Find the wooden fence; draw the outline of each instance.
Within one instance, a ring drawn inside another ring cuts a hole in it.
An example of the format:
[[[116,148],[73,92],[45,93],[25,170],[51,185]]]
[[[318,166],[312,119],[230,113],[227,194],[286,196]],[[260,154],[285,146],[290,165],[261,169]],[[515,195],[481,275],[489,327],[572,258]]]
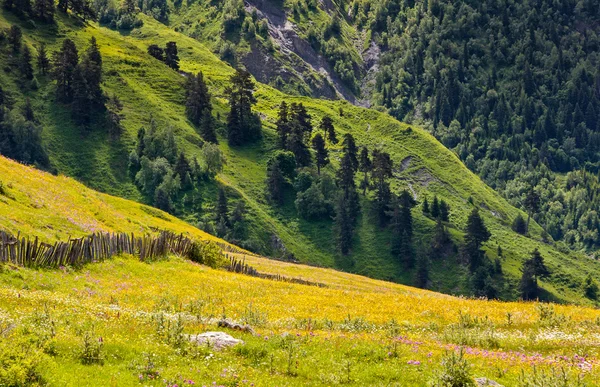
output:
[[[323,287],[328,287],[325,284],[317,282],[306,280],[299,278],[283,276],[278,274],[260,273],[253,267],[245,263],[245,260],[239,260],[233,256],[229,256],[230,264],[228,270],[232,272],[244,274],[264,279],[268,279],[278,281],[293,283],[312,286]]]
[[[193,242],[189,238],[164,231],[155,236],[149,235],[137,237],[133,234],[119,233],[96,233],[86,237],[70,239],[66,242],[59,241],[52,244],[42,242],[37,238],[21,237],[19,233],[16,237],[0,230],[0,262],[9,263],[26,267],[43,267],[80,266],[89,263],[102,261],[120,254],[129,254],[139,257],[143,262],[172,254],[186,256]]]

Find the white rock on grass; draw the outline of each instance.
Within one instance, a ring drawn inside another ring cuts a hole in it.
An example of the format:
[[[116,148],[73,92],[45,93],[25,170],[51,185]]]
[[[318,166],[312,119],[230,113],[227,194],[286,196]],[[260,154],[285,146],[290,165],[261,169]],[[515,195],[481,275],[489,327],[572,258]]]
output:
[[[233,346],[245,343],[241,340],[235,338],[228,334],[224,332],[206,332],[201,334],[193,335],[189,335],[189,341],[196,344],[201,345],[209,345],[216,349],[220,349]]]
[[[482,377],[480,378],[476,378],[475,380],[477,384],[477,386],[482,387],[503,387],[503,386],[496,382],[490,379],[484,378],[486,377]]]

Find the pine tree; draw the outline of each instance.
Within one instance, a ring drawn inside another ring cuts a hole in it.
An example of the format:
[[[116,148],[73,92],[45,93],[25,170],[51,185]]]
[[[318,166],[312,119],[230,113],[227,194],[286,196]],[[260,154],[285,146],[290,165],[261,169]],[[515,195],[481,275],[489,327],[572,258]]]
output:
[[[186,174],[190,174],[192,171],[191,167],[188,160],[183,152],[180,152],[176,163],[174,168],[174,172],[179,176],[182,182],[183,182],[186,175]]]
[[[266,182],[267,190],[267,195],[270,201],[278,205],[282,205],[284,197],[283,195],[284,191],[285,179],[281,170],[281,166],[279,161],[275,159],[270,162],[267,167],[267,178]]]
[[[83,77],[86,85],[89,98],[92,105],[102,105],[104,100],[104,99],[101,87],[102,77],[102,58],[95,37],[90,38],[90,44],[84,55],[80,65]]]
[[[348,255],[352,246],[353,234],[353,223],[348,201],[343,194],[340,194],[337,199],[336,208],[335,222],[334,226],[336,233],[337,244],[341,254],[344,255]]]
[[[470,214],[467,221],[467,227],[465,239],[465,250],[469,259],[469,265],[471,272],[474,272],[481,266],[484,254],[481,250],[481,245],[491,237],[491,234],[485,225],[484,221],[480,216],[477,208],[474,208]]]
[[[416,283],[417,287],[425,289],[429,281],[429,264],[430,266],[429,260],[426,256],[422,255],[418,260],[417,264]]]
[[[441,254],[443,249],[450,240],[447,230],[442,221],[438,217],[434,231],[434,235],[432,239],[432,244],[431,242],[432,249],[435,255],[438,256]]]
[[[29,80],[33,79],[34,73],[33,67],[31,63],[32,59],[31,51],[28,46],[24,43],[21,55],[20,62],[21,62],[19,67],[22,74],[25,79]]]
[[[212,115],[212,105],[208,88],[204,80],[203,73],[201,71],[196,75],[190,74],[186,83],[186,113],[191,122],[195,125],[200,127],[200,131],[203,138],[207,141],[215,143],[217,142],[216,134],[214,130],[214,121]]]
[[[229,217],[228,202],[227,197],[223,188],[219,188],[218,195],[218,199],[216,208],[215,221],[218,224],[222,224],[228,227],[229,223]]]
[[[297,121],[290,122],[290,133],[287,139],[287,149],[295,155],[296,163],[299,167],[304,167],[310,165],[312,161],[310,151],[305,141],[306,137],[302,128]]]
[[[430,214],[430,210],[429,203],[427,197],[425,197],[422,204],[422,213],[427,216],[428,215]]]
[[[312,126],[311,117],[308,113],[305,107],[302,103],[292,103],[290,106],[290,120],[298,124],[306,138],[309,138],[312,132],[313,127]]]
[[[178,51],[176,42],[171,41],[166,44],[166,47],[164,51],[165,55],[164,63],[171,68],[177,71],[179,71],[179,62]]]
[[[519,289],[521,296],[522,300],[532,300],[538,298],[538,286],[537,281],[534,270],[529,261],[526,261],[523,266],[522,271],[522,275],[519,284]]]
[[[92,99],[83,71],[82,66],[77,66],[73,72],[72,85],[72,104],[71,108],[72,116],[76,123],[83,126],[88,126],[91,120]]]
[[[366,146],[362,146],[359,158],[359,171],[363,173],[363,178],[360,184],[360,187],[363,191],[363,195],[366,195],[366,190],[370,187],[369,177],[369,173],[372,169],[372,163],[369,154],[368,148]]]
[[[392,230],[392,253],[398,260],[402,262],[405,268],[412,268],[414,261],[412,246],[413,226],[411,209],[416,203],[408,191],[404,190],[399,196],[393,200],[390,223]]]
[[[53,54],[53,76],[57,83],[57,90],[58,98],[64,102],[70,102],[73,97],[73,83],[74,73],[78,63],[78,54],[77,49],[73,41],[69,39],[64,39],[61,50]]]
[[[442,221],[447,222],[449,221],[449,206],[443,199],[440,201],[440,205],[439,216]]]
[[[165,60],[164,53],[164,49],[155,44],[153,44],[148,47],[147,51],[149,55],[150,55],[156,59],[163,61]]]
[[[526,229],[528,233],[529,228],[531,216],[539,210],[540,202],[540,197],[538,193],[531,187],[527,195],[525,201],[525,206],[528,212],[528,216],[526,224]]]
[[[12,47],[12,51],[15,53],[19,52],[21,48],[22,36],[22,31],[20,27],[16,25],[12,25],[8,33],[8,42]]]
[[[358,154],[358,149],[355,142],[354,137],[349,133],[345,133],[342,143],[344,151],[348,154],[352,163],[352,167],[355,172],[358,170],[359,164],[357,156]]]
[[[41,75],[46,75],[48,72],[50,68],[50,62],[48,58],[45,43],[41,43],[41,44],[38,50],[37,60],[37,64],[38,70],[39,71]]]
[[[252,107],[257,101],[254,95],[255,85],[251,78],[251,74],[245,70],[238,69],[235,74],[231,76],[230,80],[231,84],[226,90],[229,99],[230,109],[227,122],[228,140],[230,145],[240,145],[258,140],[261,136],[261,127],[260,120],[256,114],[252,112]]]
[[[438,219],[440,216],[440,208],[439,201],[436,195],[434,197],[431,208],[431,215],[434,219]]]
[[[333,123],[333,121],[330,116],[323,116],[320,123],[319,127],[324,133],[329,142],[333,144],[337,144],[338,141],[336,135],[335,129]]]
[[[44,22],[52,22],[54,19],[55,7],[54,0],[34,0],[34,13],[36,18]]]
[[[317,133],[312,140],[313,149],[315,150],[315,157],[318,175],[320,175],[321,168],[325,166],[329,163],[328,152],[325,146],[325,141],[320,133]]]
[[[23,115],[25,119],[31,122],[35,121],[35,116],[31,101],[29,97],[27,97],[26,100],[25,104],[23,108]]]
[[[290,132],[289,123],[289,117],[288,106],[285,101],[282,101],[279,107],[278,118],[276,124],[276,129],[278,134],[279,140],[279,147],[286,150],[288,137]]]
[[[391,199],[391,194],[388,179],[392,177],[392,172],[393,164],[389,154],[385,152],[374,150],[373,153],[373,160],[372,177],[375,183],[376,191],[376,199],[375,203],[378,220],[379,225],[382,227],[386,225],[388,220],[387,212]]]

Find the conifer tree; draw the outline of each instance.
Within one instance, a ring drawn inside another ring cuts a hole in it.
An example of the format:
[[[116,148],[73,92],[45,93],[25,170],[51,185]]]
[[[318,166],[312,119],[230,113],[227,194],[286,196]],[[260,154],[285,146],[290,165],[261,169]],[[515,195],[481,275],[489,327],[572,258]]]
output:
[[[74,73],[78,63],[78,51],[73,41],[69,39],[64,39],[61,50],[53,54],[53,76],[57,83],[57,92],[59,100],[66,102],[70,102],[73,97],[73,83]]]
[[[180,70],[179,69],[179,62],[178,51],[176,42],[171,41],[167,43],[164,51],[165,57],[165,64],[176,71]]]
[[[424,289],[426,288],[429,281],[429,264],[430,266],[429,260],[426,255],[421,255],[417,261],[416,284],[417,287]]]
[[[28,46],[24,43],[22,50],[20,61],[21,62],[19,67],[22,74],[25,79],[29,80],[33,79],[34,73],[33,67],[31,63],[32,59],[31,51]]]
[[[363,195],[366,195],[366,190],[370,187],[369,177],[369,173],[372,169],[372,162],[369,156],[369,152],[367,146],[362,146],[359,159],[359,171],[363,173],[363,178],[360,184],[360,187],[363,191]]]
[[[46,75],[48,72],[50,68],[50,62],[48,57],[46,48],[45,43],[41,43],[41,44],[38,49],[37,62],[38,71],[39,71],[41,75]]]
[[[449,206],[443,199],[440,201],[439,210],[439,217],[442,221],[447,222],[449,221]]]
[[[27,97],[26,100],[25,104],[23,108],[23,115],[25,119],[32,122],[35,121],[35,116],[31,101],[29,97]]]
[[[348,255],[352,246],[353,232],[353,223],[348,201],[343,194],[339,194],[337,199],[336,206],[336,214],[334,220],[334,225],[336,233],[337,244],[341,254],[344,255]]]
[[[342,144],[344,151],[350,158],[352,165],[353,170],[356,172],[359,166],[358,157],[358,149],[355,142],[354,137],[349,133],[345,133]]]
[[[238,69],[235,74],[231,76],[230,80],[231,84],[226,91],[229,100],[230,110],[227,121],[228,140],[230,145],[240,145],[258,140],[261,136],[261,127],[260,120],[256,114],[252,112],[252,107],[257,101],[254,95],[255,85],[251,78],[251,74],[247,70]]]
[[[301,167],[309,166],[312,161],[310,151],[308,146],[306,143],[306,138],[305,133],[301,125],[296,121],[292,121],[290,124],[290,132],[287,139],[287,149],[293,153],[295,157],[297,165]]]
[[[539,210],[540,202],[540,197],[538,193],[532,188],[531,188],[527,194],[525,201],[525,206],[528,212],[526,227],[527,232],[529,231],[529,227],[531,216]]]
[[[164,53],[164,49],[155,44],[153,44],[148,47],[147,51],[149,55],[150,55],[156,59],[163,61],[165,60]]]
[[[430,209],[428,199],[429,198],[425,197],[422,204],[422,210],[423,214],[427,216],[428,215],[430,214]]]
[[[71,108],[72,116],[76,123],[83,126],[89,125],[91,119],[92,99],[82,66],[77,66],[73,72],[72,85],[72,104]]]
[[[191,122],[195,125],[199,126],[202,137],[207,141],[215,143],[217,142],[216,134],[214,130],[214,121],[212,117],[212,105],[208,88],[204,80],[203,73],[200,72],[196,75],[190,74],[186,83],[186,113]]]
[[[36,18],[44,22],[52,22],[54,19],[55,7],[54,0],[34,0],[33,10]]]
[[[288,137],[290,133],[289,120],[289,115],[288,106],[286,102],[282,101],[279,107],[278,114],[278,118],[276,124],[276,129],[278,134],[279,140],[279,147],[286,150]]]
[[[313,127],[312,126],[311,117],[308,113],[305,107],[302,103],[292,103],[290,106],[290,121],[294,121],[299,127],[302,131],[303,135],[307,138],[309,138],[312,132]]]
[[[319,125],[319,127],[324,133],[329,142],[333,144],[337,144],[338,141],[336,135],[335,129],[333,123],[333,121],[330,116],[323,116]]]
[[[537,248],[531,253],[530,258],[524,262],[522,270],[522,276],[519,285],[519,289],[521,293],[521,297],[525,300],[531,300],[539,297],[538,279],[549,275],[549,271],[544,262],[544,260]]]
[[[485,225],[484,221],[480,216],[477,208],[474,208],[470,214],[467,221],[467,227],[465,239],[465,250],[469,260],[469,265],[471,272],[475,272],[481,265],[483,261],[483,256],[484,254],[481,250],[481,245],[491,237],[491,234]]]
[[[215,221],[218,224],[222,224],[228,226],[229,224],[229,217],[228,202],[226,194],[223,188],[219,188],[218,195],[218,200],[216,208]]]
[[[285,183],[285,179],[281,169],[280,161],[276,159],[271,159],[267,167],[267,178],[266,182],[268,199],[272,202],[278,205],[282,205],[284,197],[283,192]]]
[[[376,199],[375,203],[377,216],[379,225],[382,227],[386,225],[388,220],[387,212],[391,199],[391,195],[388,178],[392,177],[392,172],[393,164],[389,154],[378,150],[373,150],[373,160],[372,177],[374,181],[376,190]]]
[[[440,205],[437,196],[434,196],[434,198],[431,207],[431,215],[434,219],[438,219],[440,215]]]
[[[325,141],[320,133],[317,133],[312,140],[313,149],[315,150],[315,158],[317,169],[318,175],[320,175],[321,168],[325,166],[329,163],[328,151],[325,147]]]
[[[19,52],[21,48],[22,36],[22,31],[20,27],[16,25],[12,25],[9,30],[8,33],[8,42],[12,47],[13,54]]]
[[[90,39],[90,44],[84,55],[80,65],[81,67],[82,75],[85,81],[89,98],[92,105],[102,105],[104,99],[101,88],[102,76],[102,59],[95,36]]]

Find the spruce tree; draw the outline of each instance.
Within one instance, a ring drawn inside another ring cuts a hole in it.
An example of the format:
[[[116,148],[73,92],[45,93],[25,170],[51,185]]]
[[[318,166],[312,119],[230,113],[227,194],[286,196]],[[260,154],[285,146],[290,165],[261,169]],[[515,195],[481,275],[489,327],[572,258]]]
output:
[[[426,216],[430,214],[430,210],[429,203],[427,197],[425,197],[422,204],[422,211],[425,216],[426,214]]]
[[[320,133],[317,133],[312,140],[312,145],[315,152],[315,158],[318,174],[319,176],[322,167],[326,166],[329,162],[328,152],[325,146],[325,141]]]
[[[429,265],[430,265],[428,257],[424,255],[420,256],[417,262],[416,283],[417,287],[424,289],[426,288],[429,281]]]
[[[360,184],[360,187],[363,191],[363,195],[366,195],[366,190],[370,187],[369,178],[369,173],[372,169],[372,163],[369,154],[368,148],[364,145],[361,149],[359,160],[359,171],[363,173],[363,178]]]
[[[229,217],[228,202],[226,194],[223,188],[219,188],[218,195],[218,199],[216,208],[215,221],[217,225],[220,224],[227,226],[229,225]]]
[[[57,89],[58,99],[64,102],[70,102],[73,97],[73,83],[74,73],[78,63],[78,51],[73,41],[69,39],[64,39],[61,50],[54,53],[53,58],[53,76],[57,83]]]
[[[52,22],[54,19],[55,7],[54,0],[34,0],[33,10],[36,18],[44,22]]]
[[[434,219],[438,219],[440,216],[440,205],[437,196],[434,196],[434,198],[431,207],[431,215]]]
[[[95,37],[90,38],[90,44],[84,55],[80,65],[83,77],[86,85],[89,98],[92,105],[103,105],[104,98],[102,92],[101,86],[102,78],[102,58]]]
[[[537,248],[531,253],[531,257],[524,262],[522,270],[522,276],[519,285],[519,289],[521,293],[521,297],[525,300],[531,300],[539,297],[538,279],[549,275],[549,270],[545,265],[544,260]]]
[[[375,183],[376,193],[375,207],[379,225],[382,227],[386,225],[388,220],[387,212],[391,199],[391,194],[388,179],[392,177],[392,172],[393,164],[389,154],[378,150],[373,150],[373,160],[372,177]]]
[[[312,126],[311,117],[308,113],[305,107],[302,103],[292,103],[290,106],[290,121],[296,122],[301,129],[305,137],[309,138],[312,132],[313,127]]]
[[[33,79],[34,73],[33,67],[31,63],[32,59],[31,51],[28,46],[24,43],[22,50],[20,61],[20,65],[19,67],[23,77],[28,80]]]
[[[348,255],[352,246],[353,232],[353,223],[348,201],[343,194],[339,194],[337,199],[336,206],[336,214],[334,220],[334,225],[337,243],[339,250],[342,255]]]
[[[276,129],[278,134],[279,142],[279,147],[286,150],[287,144],[287,140],[290,132],[289,123],[289,117],[288,106],[286,102],[282,101],[279,107],[277,120],[276,125]]]
[[[295,156],[296,164],[301,167],[309,166],[312,161],[310,151],[308,146],[306,143],[306,137],[304,133],[303,129],[297,121],[292,121],[290,124],[290,133],[287,139],[287,149],[292,152]]]
[[[82,66],[77,66],[73,72],[72,85],[72,104],[71,108],[72,116],[76,123],[85,127],[91,122],[91,112],[93,100],[91,95],[89,92],[89,88],[83,72]]]
[[[439,216],[442,221],[447,222],[449,221],[449,206],[443,199],[440,201]]]
[[[41,44],[38,49],[37,62],[38,71],[39,71],[41,75],[46,75],[48,72],[50,68],[50,62],[48,57],[45,43],[41,43]]]
[[[281,169],[280,161],[276,159],[275,160],[271,159],[267,167],[267,177],[266,181],[267,193],[268,199],[272,202],[278,205],[282,205],[284,198],[283,194],[285,182],[285,179]]]
[[[343,148],[345,153],[348,154],[352,163],[352,167],[355,172],[357,171],[359,166],[358,155],[358,149],[355,142],[354,138],[351,133],[346,133],[343,138],[343,143],[342,141]]]
[[[186,113],[191,122],[200,128],[201,136],[207,141],[215,143],[217,142],[216,134],[214,130],[214,121],[212,117],[212,106],[209,93],[208,88],[204,80],[203,73],[200,72],[196,75],[190,74],[186,83]]]
[[[21,48],[22,36],[22,31],[20,27],[16,25],[12,25],[9,30],[7,40],[8,38],[8,42],[12,47],[13,54],[19,52]]]
[[[531,216],[539,210],[540,202],[540,197],[538,193],[531,187],[527,195],[525,201],[525,206],[528,212],[528,216],[526,226],[527,233],[529,231],[529,227]]]
[[[335,129],[333,123],[333,121],[330,116],[323,116],[319,125],[319,127],[324,133],[329,142],[333,144],[337,144],[338,141],[336,135]]]
[[[179,62],[178,51],[176,42],[171,41],[166,44],[166,47],[164,51],[165,55],[165,64],[176,71],[180,70],[179,69]]]
[[[465,239],[465,250],[469,260],[469,265],[471,272],[475,272],[483,263],[483,256],[484,254],[481,250],[481,245],[491,237],[491,234],[485,225],[484,221],[480,216],[477,208],[474,208],[470,214],[467,221],[467,227]]]
[[[227,122],[228,141],[230,145],[241,145],[258,140],[261,136],[261,127],[260,120],[256,114],[252,112],[252,107],[257,101],[254,95],[255,85],[251,78],[251,74],[247,70],[238,69],[235,74],[230,77],[231,85],[225,90],[229,100],[230,110]]]

